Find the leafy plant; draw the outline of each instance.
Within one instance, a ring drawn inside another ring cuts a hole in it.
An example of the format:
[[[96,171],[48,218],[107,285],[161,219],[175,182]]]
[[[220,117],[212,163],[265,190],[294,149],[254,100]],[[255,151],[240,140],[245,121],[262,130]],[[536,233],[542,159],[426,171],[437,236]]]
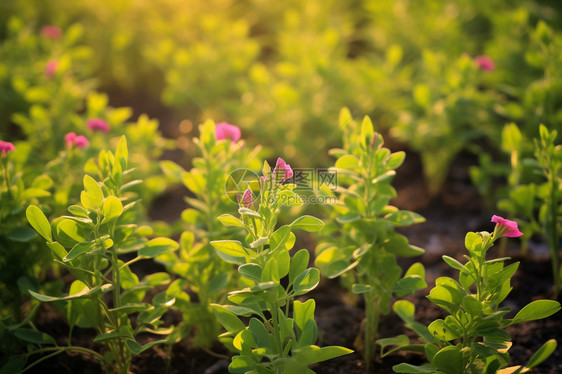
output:
[[[337,157],[333,171],[337,176],[337,186],[331,186],[338,200],[329,206],[333,209],[333,219],[327,231],[329,235],[316,248],[316,265],[329,278],[341,277],[352,293],[364,295],[366,311],[362,342],[366,364],[370,366],[375,353],[375,342],[381,315],[389,313],[389,302],[393,295],[402,296],[426,287],[424,266],[420,263],[416,263],[410,267],[402,278],[402,268],[397,264],[397,257],[411,257],[421,255],[425,251],[409,244],[405,236],[394,231],[394,227],[404,227],[417,223],[424,222],[424,218],[413,212],[398,209],[388,203],[397,194],[391,184],[395,171],[405,159],[405,152],[391,153],[389,149],[383,147],[383,138],[379,133],[375,133],[370,119],[366,116],[360,125],[352,120],[349,110],[343,109],[340,115],[340,125],[343,129],[343,149],[333,149],[330,153]],[[335,197],[329,186],[321,186],[319,192]]]
[[[393,367],[394,371],[400,373],[508,373],[524,373],[539,364],[551,355],[556,347],[556,340],[549,340],[535,353],[526,366],[506,368],[509,363],[508,351],[511,345],[511,339],[505,327],[528,321],[549,317],[560,310],[560,303],[552,300],[536,300],[525,306],[511,319],[504,318],[510,311],[509,307],[500,306],[512,289],[510,285],[511,278],[519,266],[518,262],[504,266],[504,262],[510,258],[486,259],[487,252],[493,246],[494,242],[502,237],[517,237],[522,235],[515,222],[495,216],[491,219],[496,225],[493,233],[483,232],[469,232],[464,241],[469,254],[464,264],[449,256],[443,256],[443,260],[452,268],[459,271],[458,280],[448,277],[440,277],[436,279],[436,285],[427,297],[431,302],[444,309],[449,315],[444,319],[437,319],[427,327],[414,321],[415,308],[411,302],[404,300],[398,301],[393,305],[393,309],[405,323],[407,327],[417,333],[423,342],[422,344],[410,344],[407,336],[379,340],[383,357],[400,349],[414,350],[425,353],[429,363],[419,366],[403,363]],[[384,349],[390,346],[399,346],[385,352]]]
[[[192,328],[196,329],[195,343],[204,347],[209,347],[219,334],[220,327],[210,306],[212,302],[225,301],[226,290],[233,287],[238,277],[231,271],[231,266],[220,259],[216,252],[209,242],[225,236],[243,238],[235,228],[223,226],[215,217],[232,212],[236,209],[236,193],[245,189],[256,174],[252,170],[260,169],[259,147],[249,151],[244,140],[240,139],[240,129],[233,125],[206,121],[200,128],[200,137],[192,139],[200,152],[200,156],[192,160],[194,166],[190,171],[186,171],[172,161],[161,161],[160,165],[165,174],[175,181],[181,181],[194,197],[184,198],[190,207],[182,213],[182,224],[188,229],[181,234],[179,253],[170,252],[157,257],[157,261],[165,265],[168,271],[177,275],[187,282],[190,288],[197,296],[197,300],[192,300],[187,304],[179,303],[175,305],[183,314],[181,329],[177,330],[179,334],[178,339],[185,336]],[[234,139],[226,130],[233,130]]]
[[[44,302],[64,302],[71,335],[74,326],[95,328],[98,334],[93,341],[104,344],[108,352],[103,355],[78,347],[43,348],[26,353],[25,356],[53,351],[58,353],[68,350],[86,351],[101,360],[106,372],[128,373],[132,356],[166,340],[158,340],[142,345],[135,339],[139,333],[146,332],[166,335],[171,329],[161,327],[160,318],[175,301],[175,295],[180,291],[181,281],[175,281],[165,290],[155,295],[149,304],[144,301],[147,291],[171,283],[167,273],[157,273],[146,276],[141,280],[132,272],[130,265],[138,261],[155,257],[161,254],[178,248],[177,242],[166,238],[145,239],[151,232],[150,228],[137,226],[129,220],[136,217],[137,195],[126,192],[141,180],[125,182],[126,177],[134,170],[128,168],[128,152],[126,140],[123,136],[115,152],[100,151],[96,167],[101,177],[101,183],[88,175],[83,178],[84,189],[80,195],[81,204],[69,206],[70,215],[57,218],[51,224],[39,208],[33,205],[27,208],[26,213],[29,223],[47,242],[56,263],[62,266],[76,278],[71,285],[67,296],[51,296],[28,290],[35,299]],[[126,262],[119,259],[119,255],[136,252],[137,256]],[[104,296],[110,292],[112,296],[110,303]],[[133,325],[130,314],[137,314]]]
[[[213,305],[218,320],[227,330],[219,339],[239,354],[232,358],[229,368],[230,373],[314,373],[307,367],[311,364],[350,353],[350,349],[333,346],[321,348],[315,345],[318,334],[314,316],[315,302],[311,298],[305,302],[294,300],[299,296],[304,295],[316,287],[319,281],[320,274],[317,268],[308,268],[309,254],[306,249],[301,249],[291,256],[290,251],[296,241],[292,230],[319,231],[324,227],[323,221],[311,216],[301,216],[289,224],[275,229],[280,209],[283,205],[297,206],[302,204],[302,199],[293,191],[295,184],[281,184],[293,175],[292,168],[279,158],[274,171],[265,161],[260,180],[259,208],[254,209],[255,200],[251,190],[247,190],[241,198],[239,211],[240,219],[231,215],[223,215],[217,218],[225,225],[244,228],[247,233],[245,243],[235,240],[218,240],[211,243],[221,258],[227,262],[238,265],[238,270],[246,287],[229,293],[228,299],[235,305]],[[250,318],[246,325],[240,317]]]

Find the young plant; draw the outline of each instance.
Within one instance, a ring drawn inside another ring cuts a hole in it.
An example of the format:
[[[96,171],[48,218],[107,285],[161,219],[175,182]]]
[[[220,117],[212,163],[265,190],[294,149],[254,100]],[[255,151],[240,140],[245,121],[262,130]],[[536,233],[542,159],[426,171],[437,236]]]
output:
[[[150,274],[141,280],[132,272],[130,265],[140,260],[152,258],[168,251],[178,249],[178,243],[166,238],[145,239],[152,232],[149,228],[130,223],[136,219],[137,196],[126,191],[142,182],[138,180],[125,183],[125,179],[134,169],[128,169],[128,153],[126,139],[122,137],[115,153],[101,151],[96,167],[101,177],[99,182],[87,174],[83,179],[84,189],[80,195],[81,204],[68,206],[71,215],[59,217],[50,223],[39,208],[32,205],[27,208],[26,214],[30,224],[46,241],[54,257],[54,261],[63,267],[76,278],[70,286],[67,296],[51,296],[28,290],[35,299],[44,302],[66,302],[66,318],[70,326],[68,347],[42,348],[28,352],[24,356],[49,352],[53,354],[71,350],[90,353],[100,359],[106,372],[127,373],[133,356],[166,340],[158,340],[142,345],[137,342],[136,336],[141,333],[167,334],[171,329],[162,328],[160,318],[175,301],[175,296],[180,290],[180,281],[173,282],[167,289],[155,295],[150,303],[144,301],[148,290],[169,284],[171,278],[165,273]],[[103,355],[84,348],[71,346],[71,337],[74,326],[95,328],[98,334],[93,342],[105,344],[107,352]],[[136,252],[137,256],[125,263],[119,259],[119,255]],[[133,324],[130,314],[137,314]],[[106,298],[106,294],[111,294],[111,302]]]
[[[169,252],[158,257],[157,261],[165,265],[168,271],[178,275],[187,282],[198,298],[185,305],[179,302],[176,306],[183,314],[182,323],[177,339],[182,338],[192,329],[196,329],[195,343],[203,347],[209,347],[216,339],[220,331],[220,327],[210,306],[212,302],[225,302],[226,290],[234,287],[237,276],[231,272],[231,266],[220,259],[216,252],[209,242],[224,237],[243,239],[236,228],[223,226],[215,217],[235,211],[236,205],[236,191],[247,186],[248,182],[256,180],[247,176],[258,176],[251,170],[260,170],[259,147],[249,151],[245,149],[246,144],[238,127],[225,123],[216,124],[207,120],[200,128],[200,137],[192,139],[202,155],[192,160],[194,167],[188,172],[171,161],[162,161],[160,165],[165,174],[177,181],[181,181],[195,197],[187,197],[186,202],[191,206],[182,213],[182,223],[187,226],[188,231],[183,232],[180,239],[180,249],[178,253]]]
[[[394,227],[402,227],[422,222],[424,218],[414,212],[399,210],[388,202],[397,195],[391,184],[395,171],[402,163],[405,157],[404,152],[391,153],[388,149],[383,147],[383,139],[381,135],[374,132],[370,119],[366,116],[360,127],[352,120],[350,112],[345,109],[340,113],[340,123],[343,127],[344,136],[343,149],[335,149],[330,152],[338,157],[333,170],[337,175],[337,186],[335,190],[338,200],[331,207],[334,213],[334,221],[329,224],[327,238],[316,247],[316,264],[325,275],[330,278],[341,277],[343,281],[353,293],[363,295],[366,308],[362,339],[358,336],[358,343],[363,346],[365,361],[369,367],[375,354],[375,341],[381,315],[386,314],[390,311],[389,304],[393,295],[402,296],[426,287],[424,266],[420,263],[416,263],[410,267],[404,276],[401,268],[397,263],[398,256],[409,257],[421,255],[424,251],[417,247],[410,245],[406,237],[394,231]],[[324,188],[323,192],[332,195],[330,189]]]
[[[448,374],[469,373],[525,373],[549,357],[556,348],[556,340],[549,340],[535,353],[526,366],[506,368],[509,363],[508,351],[511,345],[511,338],[504,328],[523,322],[549,317],[560,310],[560,303],[552,300],[536,300],[525,306],[512,318],[504,318],[511,308],[499,306],[511,291],[510,281],[518,266],[517,262],[504,267],[505,258],[486,260],[487,253],[495,241],[503,237],[517,237],[522,235],[515,222],[493,215],[492,220],[496,225],[493,233],[483,232],[469,232],[464,241],[469,254],[464,264],[449,256],[443,256],[443,260],[454,269],[459,271],[458,280],[448,277],[436,278],[436,285],[427,297],[433,303],[444,309],[449,315],[444,319],[437,319],[427,327],[414,321],[415,308],[411,302],[405,300],[397,301],[393,306],[394,310],[411,330],[417,333],[424,343],[420,344],[410,344],[407,336],[379,340],[382,356],[403,349],[425,352],[429,363],[419,366],[403,363],[393,367],[394,371],[400,373],[444,373]],[[398,345],[398,347],[384,352],[385,347]]]
[[[260,182],[259,204],[249,188],[240,199],[239,218],[224,214],[217,219],[224,225],[244,228],[247,233],[245,243],[235,240],[220,240],[210,242],[220,257],[227,262],[238,265],[238,270],[246,287],[229,293],[228,299],[235,305],[213,305],[218,321],[228,330],[219,338],[239,354],[233,357],[228,370],[232,373],[261,373],[265,374],[314,373],[308,366],[315,363],[350,353],[350,349],[334,346],[321,348],[315,345],[318,334],[314,316],[315,303],[312,298],[302,303],[294,298],[304,295],[316,287],[319,281],[320,274],[317,268],[308,268],[309,254],[305,248],[291,256],[290,251],[296,241],[292,230],[319,231],[324,227],[323,221],[311,216],[301,216],[288,225],[275,228],[280,208],[284,205],[296,206],[302,204],[301,198],[293,191],[295,185],[282,183],[294,174],[289,165],[279,158],[274,171],[265,161]]]
[[[507,190],[501,190],[495,195],[503,197],[497,203],[498,208],[508,213],[510,218],[516,219],[521,225],[521,230],[526,238],[522,238],[522,254],[527,255],[528,242],[532,235],[538,234],[544,237],[550,251],[552,266],[555,298],[557,297],[562,286],[561,275],[562,270],[558,249],[559,238],[562,234],[559,230],[560,222],[560,207],[562,203],[560,192],[562,188],[562,153],[561,146],[556,144],[557,130],[549,131],[547,127],[541,124],[539,128],[539,137],[532,139],[525,136],[514,123],[504,126],[502,137],[502,147],[510,156],[510,166],[500,164],[496,166],[502,171],[501,175],[507,178]],[[472,170],[474,180],[482,182],[486,178],[490,178],[490,173],[481,168]],[[501,245],[502,256],[505,252],[505,245]]]

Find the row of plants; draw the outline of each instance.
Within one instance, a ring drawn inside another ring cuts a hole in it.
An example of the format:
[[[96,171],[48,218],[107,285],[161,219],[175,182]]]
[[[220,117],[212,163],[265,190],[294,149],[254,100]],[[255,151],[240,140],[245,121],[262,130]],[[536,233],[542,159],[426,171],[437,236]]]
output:
[[[437,2],[381,1],[374,4],[366,0],[343,5],[335,1],[287,2],[273,5],[254,0],[233,3],[227,0],[201,1],[188,4],[174,0],[167,0],[154,4],[119,0],[101,12],[94,3],[58,0],[48,4],[35,0],[26,0],[4,4],[5,30],[0,31],[5,45],[19,48],[33,43],[32,32],[47,23],[62,26],[62,32],[50,34],[59,49],[52,57],[49,75],[59,76],[71,66],[84,75],[94,71],[104,89],[143,94],[156,97],[180,119],[227,118],[247,130],[255,143],[262,142],[269,156],[282,153],[300,163],[308,155],[309,143],[303,140],[315,136],[315,167],[328,162],[323,149],[337,144],[337,129],[332,120],[342,106],[351,107],[353,112],[370,114],[380,128],[421,154],[426,180],[435,194],[439,192],[455,158],[462,151],[480,156],[483,173],[492,161],[505,160],[501,152],[501,127],[515,121],[527,138],[535,138],[539,123],[560,130],[560,6],[555,2],[522,1],[458,1],[445,7]],[[17,99],[35,100],[48,97],[41,89],[21,94],[22,86],[35,87],[35,79],[47,66],[34,62],[35,73],[2,78],[4,90],[17,92],[16,98],[1,103],[0,118],[9,119],[12,110],[26,105]],[[2,60],[4,71],[22,70],[21,60],[39,61],[32,55],[8,50]],[[15,32],[11,17],[29,20],[31,27]],[[91,32],[80,36],[85,26]],[[136,26],[139,19],[143,19],[143,27]]]
[[[17,285],[28,300],[25,316],[6,315],[2,320],[3,372],[23,372],[60,353],[73,351],[94,356],[107,372],[127,373],[133,357],[158,344],[170,345],[187,338],[208,350],[217,338],[233,355],[228,370],[233,373],[265,373],[314,372],[308,366],[352,352],[350,347],[317,347],[318,330],[314,317],[315,301],[304,296],[319,284],[321,276],[340,279],[350,292],[363,296],[365,304],[365,322],[356,343],[369,367],[380,348],[380,357],[405,349],[425,353],[429,364],[417,367],[406,363],[394,366],[395,372],[420,373],[526,372],[548,358],[556,348],[555,340],[547,341],[523,367],[508,367],[511,339],[505,328],[514,324],[547,317],[561,310],[557,300],[537,300],[520,309],[513,318],[505,318],[511,308],[500,305],[511,290],[511,279],[518,265],[505,257],[487,259],[487,253],[497,239],[524,236],[515,222],[494,215],[495,231],[466,234],[466,264],[444,255],[443,260],[460,274],[458,279],[439,277],[427,298],[450,314],[426,326],[414,321],[414,305],[401,297],[427,288],[424,265],[416,262],[405,271],[397,263],[398,258],[421,256],[425,251],[412,245],[394,229],[422,222],[421,215],[388,205],[396,193],[391,184],[397,168],[404,162],[405,154],[388,150],[367,116],[362,122],[348,121],[349,110],[343,109],[339,118],[344,133],[342,147],[331,152],[337,159],[329,174],[338,178],[303,183],[314,195],[299,194],[303,185],[296,170],[279,157],[274,168],[259,159],[259,148],[249,149],[236,126],[208,121],[199,127],[201,136],[193,141],[199,146],[201,157],[193,160],[193,168],[188,171],[168,160],[159,165],[168,179],[181,181],[193,195],[178,225],[186,228],[177,241],[141,224],[144,181],[136,176],[135,152],[125,136],[119,138],[114,152],[102,149],[95,157],[80,162],[85,174],[62,216],[46,201],[20,195],[19,182],[35,169],[26,165],[17,171],[17,152],[22,143],[0,142],[2,173],[2,203],[19,196],[18,207],[25,221],[2,221],[2,225],[27,233],[27,244],[18,254],[25,262],[53,275],[22,274]],[[65,345],[34,327],[34,316],[41,303],[51,303],[64,314],[70,330]],[[410,343],[406,336],[380,337],[377,331],[380,320],[393,309],[408,327],[420,335],[422,343]],[[71,344],[75,328],[94,328],[97,334],[93,341],[105,347],[99,351]],[[302,208],[312,196],[328,199],[327,223],[303,212]],[[319,232],[317,248],[295,250],[297,231]],[[164,265],[167,271],[140,276],[131,269],[136,262],[152,260]],[[87,143],[76,134],[67,136],[67,151],[85,152]],[[235,180],[236,189],[223,191],[238,171],[250,172],[261,165],[261,173]],[[543,128],[536,146],[555,149],[551,132]],[[182,321],[174,326],[163,322],[163,315],[172,308],[182,314]],[[45,259],[31,264],[32,257],[21,255],[33,249]],[[65,285],[60,279],[68,273],[73,281]],[[310,253],[314,252],[316,268],[310,266]],[[57,189],[50,185],[43,188],[56,194]],[[32,234],[26,220],[38,235]]]

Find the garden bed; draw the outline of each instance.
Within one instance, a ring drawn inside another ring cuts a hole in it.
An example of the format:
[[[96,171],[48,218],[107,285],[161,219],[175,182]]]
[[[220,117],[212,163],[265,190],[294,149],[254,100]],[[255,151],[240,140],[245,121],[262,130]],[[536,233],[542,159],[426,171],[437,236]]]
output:
[[[442,262],[441,256],[445,254],[461,260],[464,253],[464,236],[467,231],[489,230],[491,225],[489,221],[490,215],[476,191],[469,183],[467,167],[470,163],[469,157],[460,157],[456,162],[441,195],[431,198],[420,174],[419,161],[415,154],[410,154],[400,170],[396,183],[399,197],[393,203],[402,209],[416,210],[426,218],[427,222],[400,230],[415,244],[427,250],[420,260],[426,268],[428,289],[434,286],[436,277],[445,275],[452,276],[454,272]],[[339,345],[353,348],[364,316],[361,298],[350,297],[336,280],[324,279],[318,288],[308,296],[315,299],[317,304],[316,318],[320,332],[320,345]],[[174,345],[169,352],[165,346],[157,346],[134,358],[131,371],[140,374],[166,373],[209,374],[228,374],[229,359],[217,357],[229,353],[218,343],[208,352],[192,345],[186,340]],[[520,266],[512,281],[513,290],[503,304],[512,307],[510,315],[514,315],[520,308],[533,300],[552,297],[551,266],[546,249],[539,243],[532,243],[529,257],[521,258],[514,248],[507,248],[512,261],[520,261]],[[548,339],[562,340],[562,320],[557,314],[546,319],[524,323],[507,329],[512,337],[513,345],[510,350],[513,365],[525,364],[534,352]],[[100,373],[101,367],[93,358],[79,354],[61,354],[34,367],[29,373]],[[50,305],[43,304],[37,319],[37,327],[55,338],[60,345],[67,344],[68,326],[62,314]],[[316,365],[312,369],[321,374],[366,374],[365,365],[359,351]],[[427,289],[405,298],[416,304],[416,320],[427,325],[436,319],[445,317],[445,312],[425,298]],[[425,361],[422,355],[404,352],[377,360],[369,373],[392,373],[392,366],[402,362],[420,364]],[[152,215],[161,219],[177,215],[184,207],[179,202],[181,191],[175,191],[162,197],[153,209]],[[388,337],[405,334],[414,339],[415,334],[403,327],[402,321],[393,312],[383,317],[379,333],[380,337]],[[552,374],[562,372],[562,355],[559,350],[532,372],[536,373]],[[72,344],[98,350],[103,346],[93,344],[94,330],[75,328]],[[145,260],[134,271],[141,274],[164,270],[160,265]],[[175,312],[168,312],[164,319],[168,323],[177,323],[182,317]],[[401,265],[407,268],[413,261],[403,260]]]

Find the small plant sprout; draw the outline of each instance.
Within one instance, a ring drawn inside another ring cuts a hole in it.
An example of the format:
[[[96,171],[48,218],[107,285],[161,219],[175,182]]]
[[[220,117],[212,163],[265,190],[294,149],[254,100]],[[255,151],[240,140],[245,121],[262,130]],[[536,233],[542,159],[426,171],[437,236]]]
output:
[[[464,264],[449,256],[443,256],[443,260],[451,267],[459,272],[458,280],[448,277],[440,277],[436,279],[436,285],[427,297],[433,303],[444,309],[449,315],[444,319],[437,319],[427,327],[414,321],[415,307],[411,302],[404,300],[394,302],[393,309],[405,323],[407,327],[417,333],[424,343],[411,345],[406,335],[378,340],[382,356],[401,350],[414,350],[425,354],[429,362],[421,366],[417,366],[404,363],[394,366],[393,370],[398,373],[443,373],[447,374],[470,373],[525,373],[545,360],[556,350],[556,340],[549,340],[533,355],[525,366],[508,367],[511,338],[504,328],[520,323],[548,317],[560,311],[560,303],[553,300],[536,300],[525,306],[512,318],[504,318],[510,311],[509,307],[499,306],[511,291],[510,281],[518,266],[517,262],[504,267],[504,262],[510,258],[486,259],[487,251],[493,246],[495,241],[503,237],[517,237],[522,235],[515,222],[494,215],[491,221],[496,223],[493,233],[483,232],[470,232],[466,235],[465,244],[469,253]],[[391,349],[384,350],[392,346],[397,346]]]
[[[354,293],[363,295],[365,302],[365,320],[362,333],[356,341],[363,348],[366,365],[370,366],[376,352],[375,342],[381,316],[390,312],[390,301],[393,295],[402,296],[426,287],[424,266],[420,263],[413,264],[402,278],[403,271],[396,261],[398,257],[411,257],[421,255],[425,251],[409,244],[405,236],[395,232],[394,228],[407,226],[424,221],[424,218],[414,212],[399,210],[388,202],[397,194],[391,184],[395,171],[405,159],[405,152],[391,153],[389,149],[383,147],[383,137],[379,134],[375,133],[370,119],[366,116],[360,126],[353,120],[348,110],[341,110],[340,121],[344,131],[343,149],[333,149],[330,153],[338,157],[332,170],[337,174],[338,186],[320,188],[318,192],[338,196],[337,203],[331,205],[333,217],[326,230],[328,236],[316,248],[316,265],[329,278],[340,277],[345,285]]]
[[[172,329],[161,327],[160,318],[175,301],[175,295],[179,290],[178,281],[171,283],[168,273],[152,273],[141,280],[131,271],[130,265],[140,260],[152,258],[178,248],[177,242],[166,238],[145,239],[145,235],[150,235],[152,229],[134,224],[137,196],[127,191],[141,181],[125,182],[125,178],[134,170],[128,168],[128,153],[126,139],[122,137],[115,154],[103,151],[99,154],[97,166],[101,182],[86,174],[83,180],[84,188],[80,195],[80,204],[68,206],[69,215],[60,217],[50,223],[40,209],[33,205],[28,207],[26,213],[29,223],[46,241],[56,263],[62,266],[75,278],[67,295],[51,296],[29,290],[30,294],[39,301],[65,303],[67,320],[70,327],[68,346],[45,347],[29,352],[25,356],[50,353],[49,355],[70,351],[88,353],[99,359],[107,373],[128,373],[133,355],[138,354],[166,340],[155,340],[142,345],[136,340],[139,333],[168,334]],[[103,355],[83,347],[73,347],[71,341],[74,326],[94,328],[98,332],[93,342],[104,344],[107,351]],[[167,289],[154,295],[150,303],[144,300],[148,290],[167,285]],[[129,262],[120,261],[119,256],[127,253],[137,253]]]
[[[223,225],[244,228],[247,233],[245,242],[234,240],[217,240],[210,243],[225,262],[237,265],[244,288],[229,293],[229,305],[213,305],[217,318],[227,331],[219,339],[238,354],[233,357],[229,367],[230,373],[258,373],[271,374],[314,373],[308,366],[312,364],[350,353],[350,349],[334,346],[320,348],[315,345],[318,335],[317,327],[314,318],[315,303],[313,299],[299,301],[294,298],[304,295],[316,287],[320,279],[319,269],[308,267],[310,253],[303,248],[291,256],[290,251],[296,242],[293,230],[299,229],[312,232],[321,230],[324,226],[323,221],[311,216],[301,216],[288,225],[275,228],[281,205],[301,205],[303,200],[294,192],[295,184],[284,184],[292,172],[290,166],[280,158],[274,171],[265,161],[262,172],[265,178],[261,178],[259,207],[256,211],[250,203],[248,190],[244,195],[248,198],[240,200],[239,218],[226,213],[217,218]]]

